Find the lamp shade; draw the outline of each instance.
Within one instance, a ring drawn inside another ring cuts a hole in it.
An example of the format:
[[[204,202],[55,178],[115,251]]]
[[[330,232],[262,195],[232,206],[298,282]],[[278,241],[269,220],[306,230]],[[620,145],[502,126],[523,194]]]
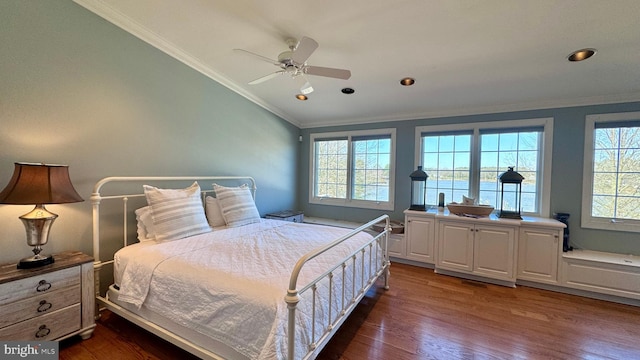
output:
[[[13,175],[10,181],[0,194],[0,204],[26,205],[43,204],[56,204],[80,202],[83,200],[74,188],[70,180],[67,165],[37,164],[39,163],[15,163],[15,167]]]

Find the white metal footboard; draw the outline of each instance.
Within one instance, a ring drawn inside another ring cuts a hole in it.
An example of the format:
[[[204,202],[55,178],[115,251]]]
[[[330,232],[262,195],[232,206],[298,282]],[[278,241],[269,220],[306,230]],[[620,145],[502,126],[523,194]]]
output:
[[[388,238],[391,231],[389,216],[384,215],[363,225],[344,236],[320,248],[305,255],[298,260],[291,274],[289,286],[285,299],[288,309],[288,325],[287,356],[290,360],[295,359],[296,311],[302,294],[308,291],[312,291],[312,322],[311,337],[307,353],[300,358],[305,359],[314,358],[322,349],[380,276],[384,274],[384,288],[388,290],[389,270],[390,263],[388,259]],[[385,231],[377,235],[370,241],[353,252],[340,263],[329,269],[314,280],[298,289],[297,281],[300,273],[307,262],[340,244],[375,224],[382,221],[386,222]],[[329,282],[329,295],[328,322],[321,331],[321,335],[316,340],[316,291],[318,283],[325,280]],[[345,278],[347,274],[345,270],[349,263],[352,265],[351,298],[345,299],[347,282]],[[331,301],[333,296],[340,296],[340,314],[334,319],[331,313]],[[333,279],[337,271],[342,276],[341,287],[341,294],[333,294]],[[360,271],[360,285],[356,283],[358,271]]]

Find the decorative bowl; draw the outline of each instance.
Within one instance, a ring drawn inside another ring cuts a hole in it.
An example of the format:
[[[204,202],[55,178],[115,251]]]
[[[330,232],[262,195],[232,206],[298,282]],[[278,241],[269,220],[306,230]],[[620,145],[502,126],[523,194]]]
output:
[[[391,229],[391,233],[394,234],[400,234],[404,233],[404,224],[398,221],[392,220],[390,222]],[[375,231],[379,233],[384,231],[386,224],[385,220],[375,224],[370,227]]]
[[[468,205],[453,203],[448,203],[447,207],[451,213],[458,215],[462,215],[485,216],[489,216],[494,209],[494,207],[489,205]]]

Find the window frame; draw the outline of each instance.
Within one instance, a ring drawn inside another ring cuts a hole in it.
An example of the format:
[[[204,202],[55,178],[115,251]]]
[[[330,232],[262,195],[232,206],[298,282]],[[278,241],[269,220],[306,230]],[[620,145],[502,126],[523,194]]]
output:
[[[441,125],[430,125],[415,127],[415,153],[414,166],[422,165],[422,133],[440,133],[468,131],[472,131],[471,146],[471,163],[469,192],[471,197],[477,197],[480,190],[480,154],[481,150],[480,137],[481,132],[488,130],[512,129],[516,130],[520,128],[543,127],[543,132],[541,137],[540,160],[541,164],[539,168],[540,174],[540,181],[537,185],[537,200],[539,204],[538,212],[532,213],[522,213],[525,215],[545,217],[549,217],[550,213],[551,183],[551,174],[553,142],[553,126],[554,118],[544,118],[522,119],[499,121],[476,122]]]
[[[595,152],[595,135],[596,123],[635,121],[640,120],[640,112],[625,112],[621,113],[615,113],[587,115],[585,121],[585,134],[583,172],[583,184],[581,216],[581,226],[585,228],[632,232],[640,232],[640,220],[624,219],[620,220],[613,218],[595,217],[591,215],[593,200],[593,175]]]
[[[396,157],[396,128],[385,128],[383,129],[345,131],[337,132],[315,133],[310,133],[310,153],[309,186],[309,203],[313,204],[361,208],[393,211],[395,208],[395,179]],[[371,136],[386,136],[389,136],[391,141],[390,148],[389,181],[389,201],[358,200],[352,198],[353,188],[352,190],[354,172],[353,165],[354,158],[352,138]],[[346,137],[348,142],[347,146],[348,150],[347,157],[347,195],[345,199],[322,197],[315,196],[315,175],[316,170],[315,145],[316,139],[320,140],[324,138],[343,138]]]

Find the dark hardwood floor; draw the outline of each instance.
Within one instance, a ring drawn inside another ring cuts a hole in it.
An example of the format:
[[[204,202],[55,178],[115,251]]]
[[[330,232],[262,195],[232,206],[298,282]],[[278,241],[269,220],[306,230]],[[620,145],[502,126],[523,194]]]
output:
[[[636,307],[520,286],[514,289],[434,274],[433,270],[393,263],[391,269],[390,290],[386,291],[379,287],[370,291],[352,315],[320,355],[318,359],[394,359],[640,359],[640,307]],[[84,341],[74,338],[61,343],[60,359],[196,359],[189,354],[109,312],[105,312],[99,321],[93,337]]]

